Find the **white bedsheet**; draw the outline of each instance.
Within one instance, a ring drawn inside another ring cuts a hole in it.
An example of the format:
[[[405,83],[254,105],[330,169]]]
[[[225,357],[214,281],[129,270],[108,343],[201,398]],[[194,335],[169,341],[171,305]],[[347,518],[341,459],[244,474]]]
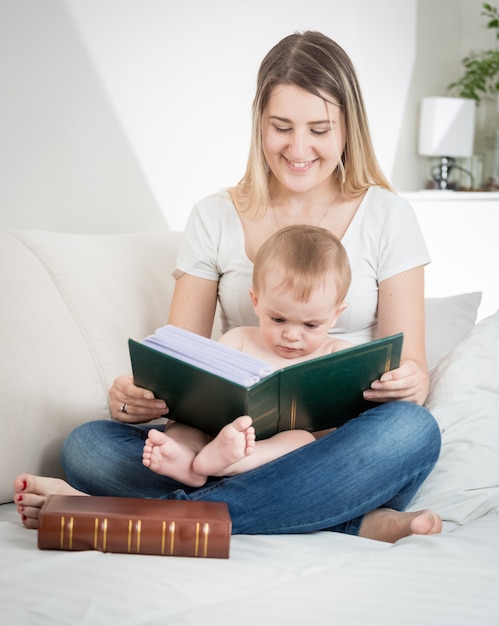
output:
[[[0,617],[3,624],[30,625],[86,624],[93,626],[117,624],[223,626],[247,625],[369,625],[388,624],[399,626],[497,626],[499,622],[499,512],[495,512],[461,526],[447,524],[441,536],[405,538],[395,545],[326,532],[296,536],[233,536],[229,560],[108,554],[92,551],[74,553],[36,550],[36,531],[26,531],[17,519],[13,505],[3,505],[0,509],[0,544],[2,548],[0,572]]]

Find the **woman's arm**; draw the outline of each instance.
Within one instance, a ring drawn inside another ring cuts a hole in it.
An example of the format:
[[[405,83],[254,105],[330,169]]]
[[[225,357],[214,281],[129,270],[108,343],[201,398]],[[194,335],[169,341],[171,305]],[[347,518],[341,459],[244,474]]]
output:
[[[176,282],[168,319],[168,323],[207,337],[211,337],[217,302],[218,282],[213,280],[198,278],[188,274],[183,274]]]
[[[420,266],[383,281],[379,284],[378,307],[378,336],[383,337],[403,332],[404,340],[401,364],[399,368],[383,375],[380,380],[373,383],[372,388],[365,393],[365,397],[373,401],[407,400],[421,404],[425,401],[429,388],[429,379],[426,360],[425,345],[424,275],[424,267]]]
[[[167,323],[172,324],[208,337],[211,335],[217,300],[218,282],[199,278],[184,273],[176,282]],[[120,422],[133,423],[144,423],[165,415],[168,410],[163,400],[155,399],[152,392],[135,386],[130,376],[121,376],[116,378],[109,392],[109,405],[111,416]],[[120,409],[126,405],[126,414]]]

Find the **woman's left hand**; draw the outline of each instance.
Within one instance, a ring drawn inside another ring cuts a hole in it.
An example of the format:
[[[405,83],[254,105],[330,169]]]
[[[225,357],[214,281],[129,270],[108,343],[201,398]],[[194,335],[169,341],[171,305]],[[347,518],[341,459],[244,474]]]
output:
[[[364,391],[364,398],[371,401],[378,402],[387,402],[397,400],[402,400],[414,402],[422,405],[426,398],[429,387],[429,379],[425,368],[423,368],[414,361],[409,360],[402,363],[399,368],[387,372],[381,376],[381,378],[373,382],[370,389]]]

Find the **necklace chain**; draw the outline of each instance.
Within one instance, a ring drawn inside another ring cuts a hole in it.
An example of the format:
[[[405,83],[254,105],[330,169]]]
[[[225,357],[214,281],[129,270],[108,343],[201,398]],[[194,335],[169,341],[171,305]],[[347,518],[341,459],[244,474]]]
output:
[[[336,202],[340,194],[341,189],[334,197],[330,204],[328,205],[315,226],[319,227],[322,223],[329,211],[333,206]],[[275,222],[278,228],[281,229],[282,227],[277,217],[277,212],[272,202],[273,213]]]

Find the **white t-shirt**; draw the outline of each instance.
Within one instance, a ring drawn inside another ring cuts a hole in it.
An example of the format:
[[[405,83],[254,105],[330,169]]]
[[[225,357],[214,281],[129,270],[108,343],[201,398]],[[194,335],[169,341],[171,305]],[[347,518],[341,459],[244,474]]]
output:
[[[407,201],[393,193],[377,187],[372,187],[366,193],[341,241],[348,254],[352,272],[352,282],[346,298],[348,306],[330,332],[356,344],[375,339],[377,320],[378,286],[380,282],[406,270],[429,263],[430,259],[415,213]],[[226,191],[221,191],[202,200],[194,206],[187,223],[177,259],[176,278],[183,273],[219,282],[218,294],[222,317],[222,333],[236,326],[259,324],[248,294],[251,283],[253,265],[246,255],[243,229],[235,208]]]

